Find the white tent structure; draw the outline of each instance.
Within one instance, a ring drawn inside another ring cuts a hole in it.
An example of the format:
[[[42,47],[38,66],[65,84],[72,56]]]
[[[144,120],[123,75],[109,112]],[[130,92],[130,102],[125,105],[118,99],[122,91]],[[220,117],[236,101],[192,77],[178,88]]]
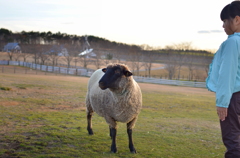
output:
[[[79,56],[83,56],[90,57],[88,56],[95,57],[97,56],[95,55],[97,54],[93,53],[93,49],[89,47],[91,46],[90,45],[87,38],[89,37],[85,36],[85,40],[84,47],[85,50],[79,54]]]
[[[80,53],[79,56],[87,55],[88,54],[92,52],[94,50],[91,48],[89,49],[87,49]]]

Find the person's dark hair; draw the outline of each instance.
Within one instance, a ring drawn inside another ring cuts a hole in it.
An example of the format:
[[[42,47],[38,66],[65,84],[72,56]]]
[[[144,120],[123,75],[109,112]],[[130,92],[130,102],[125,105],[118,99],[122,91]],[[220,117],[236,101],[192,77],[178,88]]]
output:
[[[223,8],[221,12],[220,17],[223,22],[224,19],[228,19],[235,18],[237,15],[240,16],[240,1],[233,1],[233,2],[227,5]]]

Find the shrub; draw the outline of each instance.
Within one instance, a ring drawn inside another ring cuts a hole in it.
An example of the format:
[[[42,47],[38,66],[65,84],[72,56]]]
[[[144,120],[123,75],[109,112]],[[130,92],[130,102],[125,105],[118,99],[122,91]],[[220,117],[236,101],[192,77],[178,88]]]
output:
[[[12,88],[6,87],[0,87],[1,90],[10,91],[11,89]]]

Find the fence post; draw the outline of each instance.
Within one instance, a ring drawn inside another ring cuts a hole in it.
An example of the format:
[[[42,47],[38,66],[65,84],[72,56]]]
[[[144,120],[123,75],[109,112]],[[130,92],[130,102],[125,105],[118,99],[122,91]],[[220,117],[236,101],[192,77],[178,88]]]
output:
[[[46,72],[47,70],[46,67],[47,68],[45,64],[45,69],[44,72],[46,76]]]
[[[2,73],[4,73],[4,65],[2,68]]]

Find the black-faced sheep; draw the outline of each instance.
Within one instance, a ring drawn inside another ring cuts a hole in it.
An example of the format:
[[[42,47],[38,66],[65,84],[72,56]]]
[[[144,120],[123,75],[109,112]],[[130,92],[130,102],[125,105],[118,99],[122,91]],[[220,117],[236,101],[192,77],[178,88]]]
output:
[[[116,140],[117,126],[117,122],[127,123],[127,130],[129,141],[129,148],[132,153],[136,153],[133,143],[132,136],[132,130],[142,107],[142,95],[141,90],[137,82],[133,79],[132,74],[127,66],[123,64],[109,64],[106,68],[100,69],[95,71],[90,78],[88,85],[88,90],[86,98],[87,116],[88,125],[87,128],[89,134],[91,135],[93,134],[91,121],[93,112],[95,112],[99,115],[105,118],[106,121],[109,125],[111,139],[112,137],[111,152],[117,153]]]

